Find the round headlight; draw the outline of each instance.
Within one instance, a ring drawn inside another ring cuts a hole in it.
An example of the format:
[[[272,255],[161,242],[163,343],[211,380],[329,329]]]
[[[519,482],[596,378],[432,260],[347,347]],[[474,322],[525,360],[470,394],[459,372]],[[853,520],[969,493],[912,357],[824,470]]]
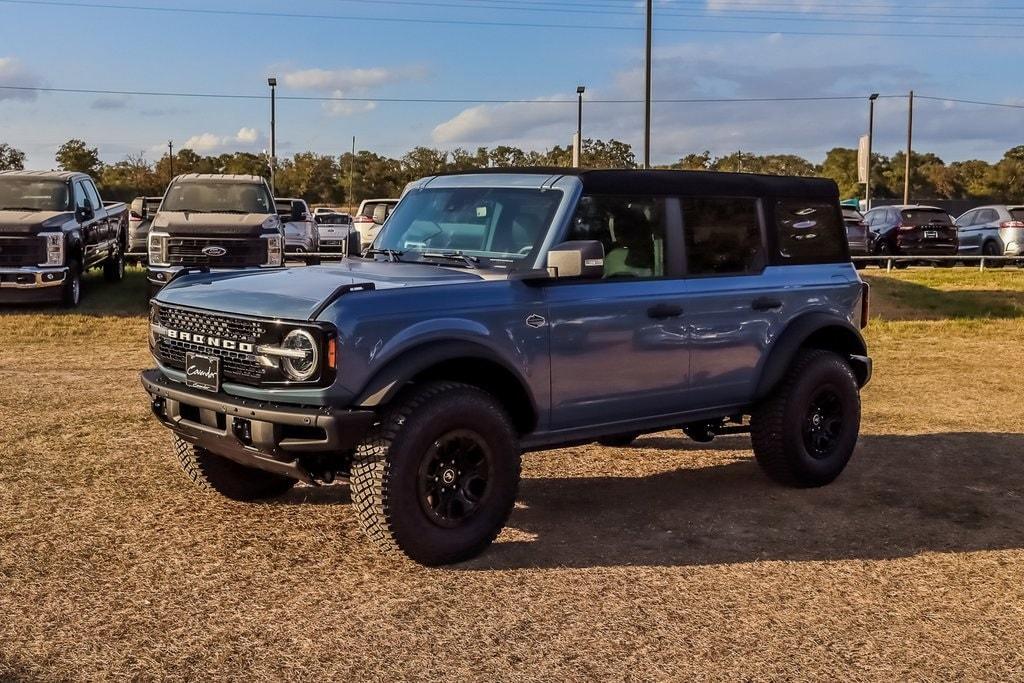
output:
[[[284,357],[282,363],[283,369],[290,379],[297,381],[306,381],[313,377],[318,369],[318,351],[314,337],[308,332],[304,330],[294,330],[287,335],[282,344],[283,350],[302,352],[303,358]]]

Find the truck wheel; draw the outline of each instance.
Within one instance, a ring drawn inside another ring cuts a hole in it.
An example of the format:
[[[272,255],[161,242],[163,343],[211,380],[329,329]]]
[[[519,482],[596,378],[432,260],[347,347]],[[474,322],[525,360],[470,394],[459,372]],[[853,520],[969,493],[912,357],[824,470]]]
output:
[[[984,244],[982,252],[985,257],[998,257],[1003,255],[1000,250],[999,244],[993,241],[989,241]],[[986,268],[1002,268],[1005,264],[1001,261],[992,261],[986,263]]]
[[[597,442],[602,446],[616,448],[624,448],[629,446],[639,437],[639,433],[628,433],[622,434],[599,438]]]
[[[433,566],[463,561],[478,555],[491,544],[505,524],[513,508],[520,476],[521,456],[516,433],[504,409],[493,397],[476,387],[452,382],[434,382],[411,388],[390,407],[356,451],[352,464],[350,483],[352,500],[360,523],[367,535],[388,554],[402,554],[421,564]]]
[[[839,355],[825,350],[804,350],[799,353],[782,381],[772,394],[752,412],[751,433],[754,453],[758,463],[771,478],[782,484],[803,488],[823,486],[833,481],[843,471],[855,448],[860,427],[861,407],[858,385],[849,364]]]
[[[201,489],[212,490],[228,498],[238,501],[248,502],[277,497],[287,492],[295,485],[296,481],[290,478],[244,466],[193,445],[174,434],[174,447],[176,456],[185,474]]]
[[[119,247],[112,260],[108,260],[104,265],[103,271],[104,279],[108,282],[119,282],[123,280],[125,272],[125,259],[122,251]]]
[[[73,261],[69,265],[68,273],[62,288],[62,305],[67,308],[77,308],[81,300],[82,278],[81,269],[78,263]]]

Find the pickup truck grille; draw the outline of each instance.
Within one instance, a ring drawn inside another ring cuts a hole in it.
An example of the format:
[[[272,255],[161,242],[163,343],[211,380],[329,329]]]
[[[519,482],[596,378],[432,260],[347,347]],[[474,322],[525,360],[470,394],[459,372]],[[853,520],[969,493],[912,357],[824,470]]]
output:
[[[267,241],[261,238],[243,239],[231,239],[181,238],[171,237],[168,241],[168,259],[171,266],[246,267],[264,265],[267,260]],[[224,250],[223,255],[212,255],[203,253],[203,249],[211,248]]]
[[[205,313],[159,305],[155,305],[153,321],[159,325],[170,330],[235,342],[255,345],[265,340],[268,330],[265,324],[258,320]],[[224,380],[247,384],[259,384],[264,378],[265,371],[254,354],[196,344],[190,341],[160,336],[153,351],[162,364],[175,369],[184,370],[187,351],[220,357],[222,373]]]
[[[35,236],[31,237],[5,238],[0,237],[0,267],[34,266],[46,261],[45,243],[42,238]]]

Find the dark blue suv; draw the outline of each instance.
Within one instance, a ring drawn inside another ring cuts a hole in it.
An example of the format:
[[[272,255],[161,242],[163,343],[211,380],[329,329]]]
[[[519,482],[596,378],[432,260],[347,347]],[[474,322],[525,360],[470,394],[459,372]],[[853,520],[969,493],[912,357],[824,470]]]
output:
[[[640,434],[679,428],[698,441],[750,429],[756,459],[775,481],[803,487],[824,485],[839,476],[854,451],[860,423],[859,389],[871,379],[871,365],[860,329],[866,324],[868,291],[851,265],[836,185],[829,180],[699,172],[527,170],[431,176],[411,184],[365,257],[333,265],[258,272],[194,273],[176,279],[152,301],[150,342],[158,367],[141,375],[156,417],[173,431],[176,455],[193,482],[235,499],[254,500],[283,494],[298,481],[313,485],[348,477],[355,510],[366,533],[383,548],[431,565],[462,561],[486,549],[504,525],[516,500],[522,452],[596,441],[623,448]]]

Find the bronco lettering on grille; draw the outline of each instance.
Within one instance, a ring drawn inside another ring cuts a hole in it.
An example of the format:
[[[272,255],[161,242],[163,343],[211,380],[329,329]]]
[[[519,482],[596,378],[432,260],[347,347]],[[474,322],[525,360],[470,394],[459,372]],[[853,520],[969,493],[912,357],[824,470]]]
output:
[[[169,338],[200,345],[245,353],[254,353],[254,345],[250,343],[240,342],[199,334],[191,333],[167,328],[166,335]]]

